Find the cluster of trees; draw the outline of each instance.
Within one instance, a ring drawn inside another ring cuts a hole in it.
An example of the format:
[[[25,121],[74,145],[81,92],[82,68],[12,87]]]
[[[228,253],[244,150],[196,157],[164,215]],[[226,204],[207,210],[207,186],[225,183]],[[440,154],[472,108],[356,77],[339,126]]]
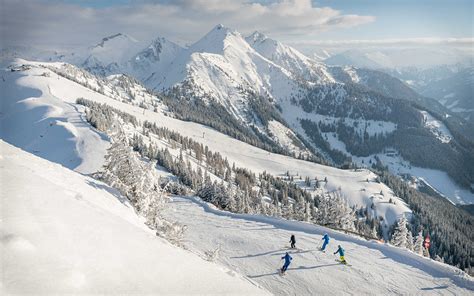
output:
[[[442,143],[429,131],[421,126],[417,128],[398,128],[388,139],[387,144],[397,149],[404,158],[409,161],[412,165],[436,169],[444,171],[458,183],[467,188],[474,183],[474,150],[470,151],[459,145],[455,140],[448,143]]]
[[[361,156],[369,156],[369,155],[381,152],[387,145],[387,136],[384,134],[379,134],[369,135],[366,128],[363,133],[364,134],[359,134],[354,127],[346,125],[342,120],[338,120],[336,127],[336,131],[339,139],[345,144],[347,151],[354,155]]]
[[[383,236],[383,218],[375,216],[376,210],[375,203],[372,203],[371,206],[361,207],[359,209],[353,208],[356,214],[357,219],[355,223],[355,227],[357,232],[367,237],[378,238]]]
[[[268,121],[275,120],[285,124],[285,122],[280,113],[278,109],[270,102],[268,98],[254,94],[250,94],[248,99],[249,103],[248,110],[250,114],[248,115],[257,117],[260,122],[262,126],[268,126]]]
[[[423,245],[424,241],[423,232],[420,230],[414,239],[411,228],[411,226],[408,222],[405,216],[402,216],[397,222],[394,228],[390,243],[395,246],[408,249],[422,256],[429,256],[429,252]]]
[[[58,68],[50,66],[43,66],[58,75],[97,92],[101,94],[105,94],[105,90],[104,85],[106,85],[106,81],[104,79],[91,74],[88,72],[73,66],[65,63],[61,68]],[[91,82],[92,81],[96,82],[97,85],[92,85]]]
[[[354,211],[341,196],[339,192],[335,192],[332,194],[328,194],[322,198],[320,200],[317,213],[315,219],[316,223],[325,226],[331,226],[335,228],[347,230],[355,230],[355,225],[356,217]]]
[[[343,85],[338,84],[327,86],[319,86],[312,88],[305,93],[296,103],[302,107],[308,113],[316,113],[341,118],[346,117],[356,119],[360,118],[368,120],[373,120],[390,121],[402,126],[415,126],[422,123],[423,117],[412,103],[405,100],[388,96],[368,88],[360,84],[351,83],[347,83]]]
[[[87,107],[85,112],[86,114],[86,120],[94,127],[101,131],[109,131],[115,122],[116,116],[120,117],[124,123],[129,123],[136,127],[140,124],[136,117],[109,106],[104,103],[102,104],[98,103],[82,98],[76,99],[76,103]]]
[[[379,176],[380,181],[384,183],[393,190],[395,195],[405,201],[413,212],[413,217],[411,229],[412,234],[418,235],[421,231],[424,236],[429,234],[431,238],[431,245],[429,251],[432,258],[440,257],[447,263],[458,267],[471,274],[474,272],[474,251],[472,247],[474,243],[474,217],[465,211],[457,207],[444,198],[432,196],[421,192],[411,187],[400,178],[391,174],[385,169],[379,166],[375,171]]]
[[[106,163],[102,171],[95,174],[95,177],[101,180],[120,191],[131,203],[139,214],[146,218],[146,224],[151,228],[156,230],[156,234],[165,238],[174,243],[178,244],[182,238],[185,230],[185,226],[167,220],[162,217],[160,213],[164,206],[166,199],[160,183],[161,180],[156,172],[154,160],[147,162],[141,159],[136,152],[133,151],[124,132],[119,128],[117,134],[111,134],[112,145],[108,150],[106,157]]]
[[[125,74],[115,75],[107,79],[90,73],[81,69],[68,64],[63,64],[61,68],[43,66],[58,75],[99,93],[121,101],[147,109],[155,109],[158,105],[159,99],[143,86],[134,78]]]
[[[179,149],[179,155],[173,156],[168,148],[159,149],[152,143],[145,145],[142,135],[135,135],[130,144],[145,157],[155,160],[177,177],[181,183],[187,186],[205,201],[210,202],[222,209],[238,213],[260,214],[316,223],[339,229],[351,230],[375,238],[379,236],[379,232],[369,231],[367,225],[374,225],[373,219],[363,216],[356,217],[355,211],[348,206],[346,202],[337,191],[323,196],[313,196],[288,178],[288,180],[273,176],[265,172],[256,175],[248,169],[231,166],[228,161],[217,152],[212,152],[205,146],[166,128],[157,126],[153,123],[143,122],[143,132],[145,136],[152,134],[172,145],[175,151]],[[190,159],[194,159],[197,165],[193,165]],[[269,202],[264,202],[265,198]]]

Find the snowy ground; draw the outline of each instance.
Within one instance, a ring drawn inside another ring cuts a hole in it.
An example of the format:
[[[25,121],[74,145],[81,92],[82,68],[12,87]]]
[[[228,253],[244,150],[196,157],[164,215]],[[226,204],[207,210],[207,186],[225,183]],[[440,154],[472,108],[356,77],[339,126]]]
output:
[[[425,127],[443,143],[449,143],[450,141],[453,137],[449,130],[444,123],[439,120],[438,120],[431,115],[431,114],[426,111],[421,111],[419,112],[423,115]]]
[[[178,248],[157,237],[143,223],[123,197],[106,185],[23,151],[0,140],[1,155],[0,160],[1,174],[0,261],[1,268],[0,295],[21,294],[36,295],[40,294],[57,295],[79,294],[83,295],[102,294],[152,294],[156,295],[173,294],[224,294],[243,295],[268,293],[246,279],[224,267],[203,260],[191,253]]]
[[[109,144],[105,136],[96,132],[84,118],[83,107],[70,102],[66,102],[51,94],[47,78],[43,79],[37,79],[44,73],[50,71],[36,71],[30,75],[20,72],[5,72],[1,73],[4,80],[0,82],[1,103],[0,122],[0,138],[14,145],[34,154],[82,173],[90,173],[94,172],[103,165],[105,152]]]
[[[370,242],[331,231],[322,227],[299,222],[291,222],[267,217],[233,214],[217,210],[212,206],[191,197],[175,197],[166,215],[188,225],[184,244],[192,251],[205,257],[219,246],[216,261],[250,278],[276,295],[436,295],[472,295],[474,291],[474,283],[473,279],[457,269],[414,254],[408,251],[375,242]],[[281,277],[276,270],[282,265],[281,257],[285,254],[289,245],[288,241],[291,234],[296,234],[298,251],[290,251],[293,260],[285,277]],[[346,251],[346,258],[352,266],[345,266],[335,261],[337,256],[332,254],[340,243]],[[327,231],[332,238],[326,254],[316,249],[321,245],[321,236]]]

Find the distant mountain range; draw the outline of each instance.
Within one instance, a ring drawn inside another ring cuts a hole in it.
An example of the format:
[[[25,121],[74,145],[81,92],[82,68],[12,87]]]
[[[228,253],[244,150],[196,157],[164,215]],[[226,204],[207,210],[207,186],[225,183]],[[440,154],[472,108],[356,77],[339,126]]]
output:
[[[368,50],[349,50],[331,56],[323,60],[327,65],[352,66],[360,68],[367,68],[385,72],[403,81],[422,95],[436,99],[447,108],[470,122],[474,123],[474,67],[473,58],[473,52],[453,49],[440,49],[414,48],[412,49]]]

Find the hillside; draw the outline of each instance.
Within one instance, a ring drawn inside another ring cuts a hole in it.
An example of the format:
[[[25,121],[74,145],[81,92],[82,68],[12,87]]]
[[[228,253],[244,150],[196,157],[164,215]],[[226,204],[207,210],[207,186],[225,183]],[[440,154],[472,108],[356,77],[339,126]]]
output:
[[[293,175],[299,174],[302,182],[305,177],[323,179],[327,176],[328,182],[324,186],[324,192],[336,191],[340,188],[341,192],[347,199],[349,204],[359,207],[371,206],[373,202],[377,210],[377,216],[382,216],[387,223],[387,227],[394,223],[400,215],[411,212],[404,203],[395,196],[389,188],[384,185],[373,181],[377,176],[368,170],[343,170],[268,152],[232,138],[208,127],[195,123],[178,120],[166,115],[166,107],[158,103],[157,112],[141,108],[101,94],[70,80],[64,78],[38,65],[42,63],[30,63],[35,66],[26,72],[22,72],[25,76],[15,76],[20,84],[24,83],[40,90],[37,101],[44,102],[47,98],[39,94],[49,92],[53,97],[66,103],[76,105],[76,99],[81,97],[100,103],[104,103],[134,116],[141,121],[148,121],[167,128],[206,146],[213,151],[218,152],[230,162],[258,173],[265,171],[275,176],[282,176],[289,172]],[[74,143],[80,143],[84,140],[79,137],[70,139]],[[50,72],[49,77],[39,75],[45,71]],[[45,65],[62,67],[61,63]],[[389,199],[397,200],[396,204],[388,203]],[[6,72],[10,75],[18,75],[13,72]],[[384,196],[378,195],[382,191]],[[48,141],[46,137],[41,140]],[[27,116],[27,114],[20,115],[16,116]],[[177,148],[175,153],[180,152]],[[15,141],[11,142],[16,145]]]
[[[203,260],[191,253],[178,248],[159,238],[143,224],[143,219],[137,216],[128,202],[115,190],[102,183],[25,152],[0,140],[2,174],[1,197],[2,201],[1,256],[2,271],[0,291],[3,295],[26,294],[185,294],[191,291],[198,294],[268,294],[231,270]]]

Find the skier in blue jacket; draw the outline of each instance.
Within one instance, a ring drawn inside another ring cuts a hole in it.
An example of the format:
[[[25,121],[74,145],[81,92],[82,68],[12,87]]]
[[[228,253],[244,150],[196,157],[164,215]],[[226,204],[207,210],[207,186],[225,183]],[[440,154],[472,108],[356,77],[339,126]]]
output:
[[[321,248],[322,251],[325,251],[325,249],[328,244],[330,239],[327,233],[323,236],[322,240],[324,240],[323,244]]]
[[[292,258],[289,254],[287,251],[284,257],[280,258],[285,260],[283,267],[281,268],[281,272],[282,274],[286,272],[287,269],[291,262]]]
[[[347,262],[345,260],[345,256],[344,258],[345,252],[345,250],[339,245],[338,244],[338,248],[334,254],[339,253],[340,257],[340,259],[341,263],[346,264]]]

